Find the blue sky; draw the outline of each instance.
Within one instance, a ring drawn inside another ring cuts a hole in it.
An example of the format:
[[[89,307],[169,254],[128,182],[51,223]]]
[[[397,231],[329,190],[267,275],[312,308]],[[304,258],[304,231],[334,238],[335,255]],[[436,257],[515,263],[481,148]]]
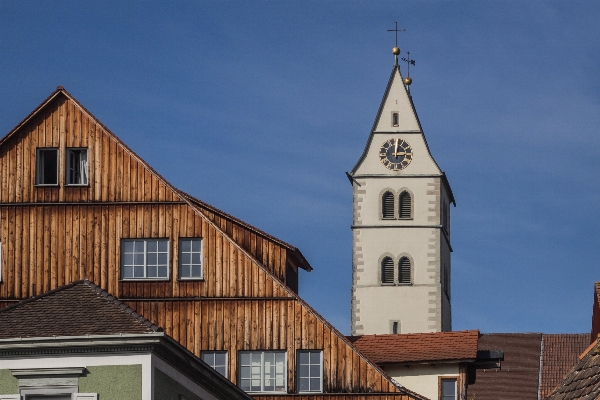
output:
[[[599,280],[600,204],[600,3],[592,1],[223,1],[157,1],[45,2],[0,0],[0,135],[9,131],[60,84],[172,184],[300,248],[315,270],[301,275],[300,294],[315,308],[345,333],[349,333],[351,269],[351,186],[345,176],[362,153],[392,67],[394,36],[386,31],[399,21],[399,46],[416,60],[411,92],[433,156],[449,178],[458,206],[452,209],[452,296],[454,329],[479,329],[483,332],[586,332],[590,331],[593,283]]]

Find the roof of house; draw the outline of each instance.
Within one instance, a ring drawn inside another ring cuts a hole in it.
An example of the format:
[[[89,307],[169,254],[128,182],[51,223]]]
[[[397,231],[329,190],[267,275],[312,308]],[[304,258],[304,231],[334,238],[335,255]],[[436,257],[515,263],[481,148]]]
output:
[[[600,340],[598,340],[590,346],[581,359],[571,370],[565,378],[562,383],[547,399],[551,400],[600,399]]]
[[[544,398],[549,395],[557,386],[561,384],[564,378],[579,360],[579,356],[590,344],[590,334],[544,334],[542,344],[541,378],[540,381],[540,398]]]
[[[420,362],[474,360],[477,355],[479,331],[475,330],[466,331],[404,334],[368,335],[349,337],[349,339],[364,355],[377,364],[394,363],[416,363]]]
[[[502,333],[498,334],[482,334],[479,340],[479,350],[504,350],[504,359],[500,369],[477,369],[476,374],[476,382],[468,387],[468,397],[474,397],[478,400],[498,400],[505,399],[538,400],[538,390],[542,333]]]
[[[0,339],[36,337],[131,334],[151,333],[163,330],[88,280],[81,280],[58,288],[7,307],[0,309]]]

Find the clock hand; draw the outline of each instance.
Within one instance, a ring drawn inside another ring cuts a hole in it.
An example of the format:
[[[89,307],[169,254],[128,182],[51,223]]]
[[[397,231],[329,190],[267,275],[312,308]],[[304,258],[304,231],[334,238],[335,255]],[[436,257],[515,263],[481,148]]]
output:
[[[397,156],[398,148],[398,143],[399,139],[398,138],[396,139],[395,150],[394,154],[395,158]]]

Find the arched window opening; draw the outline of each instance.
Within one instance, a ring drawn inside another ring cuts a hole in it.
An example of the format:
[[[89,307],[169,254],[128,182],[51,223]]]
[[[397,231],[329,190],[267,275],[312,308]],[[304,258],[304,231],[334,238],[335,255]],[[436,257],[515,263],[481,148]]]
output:
[[[412,216],[412,202],[411,195],[407,192],[405,191],[400,194],[399,201],[399,218],[404,219],[410,219]]]
[[[394,219],[394,195],[390,192],[388,191],[383,194],[382,199],[382,218],[385,219]]]
[[[391,257],[386,257],[382,260],[381,265],[381,282],[384,283],[394,283],[394,263]]]
[[[404,284],[410,284],[411,282],[411,264],[410,260],[406,257],[401,257],[400,261],[399,262],[399,283]]]

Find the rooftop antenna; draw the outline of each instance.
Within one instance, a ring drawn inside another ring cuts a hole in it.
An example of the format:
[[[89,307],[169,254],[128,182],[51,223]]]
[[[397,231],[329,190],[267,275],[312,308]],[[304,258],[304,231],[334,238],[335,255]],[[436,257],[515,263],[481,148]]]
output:
[[[416,66],[415,65],[415,60],[411,60],[410,57],[410,53],[411,52],[407,51],[407,58],[404,57],[401,59],[407,63],[407,76],[404,80],[404,84],[405,84],[409,93],[410,93],[410,87],[408,87],[412,84],[412,80],[410,77],[410,65]]]
[[[395,29],[389,29],[386,31],[391,32],[395,32],[395,46],[392,50],[393,55],[394,53],[395,59],[395,66],[398,66],[398,56],[400,53],[400,49],[398,46],[398,32],[403,32],[407,30],[405,28],[401,29],[398,29],[398,24],[396,20],[395,22]]]

